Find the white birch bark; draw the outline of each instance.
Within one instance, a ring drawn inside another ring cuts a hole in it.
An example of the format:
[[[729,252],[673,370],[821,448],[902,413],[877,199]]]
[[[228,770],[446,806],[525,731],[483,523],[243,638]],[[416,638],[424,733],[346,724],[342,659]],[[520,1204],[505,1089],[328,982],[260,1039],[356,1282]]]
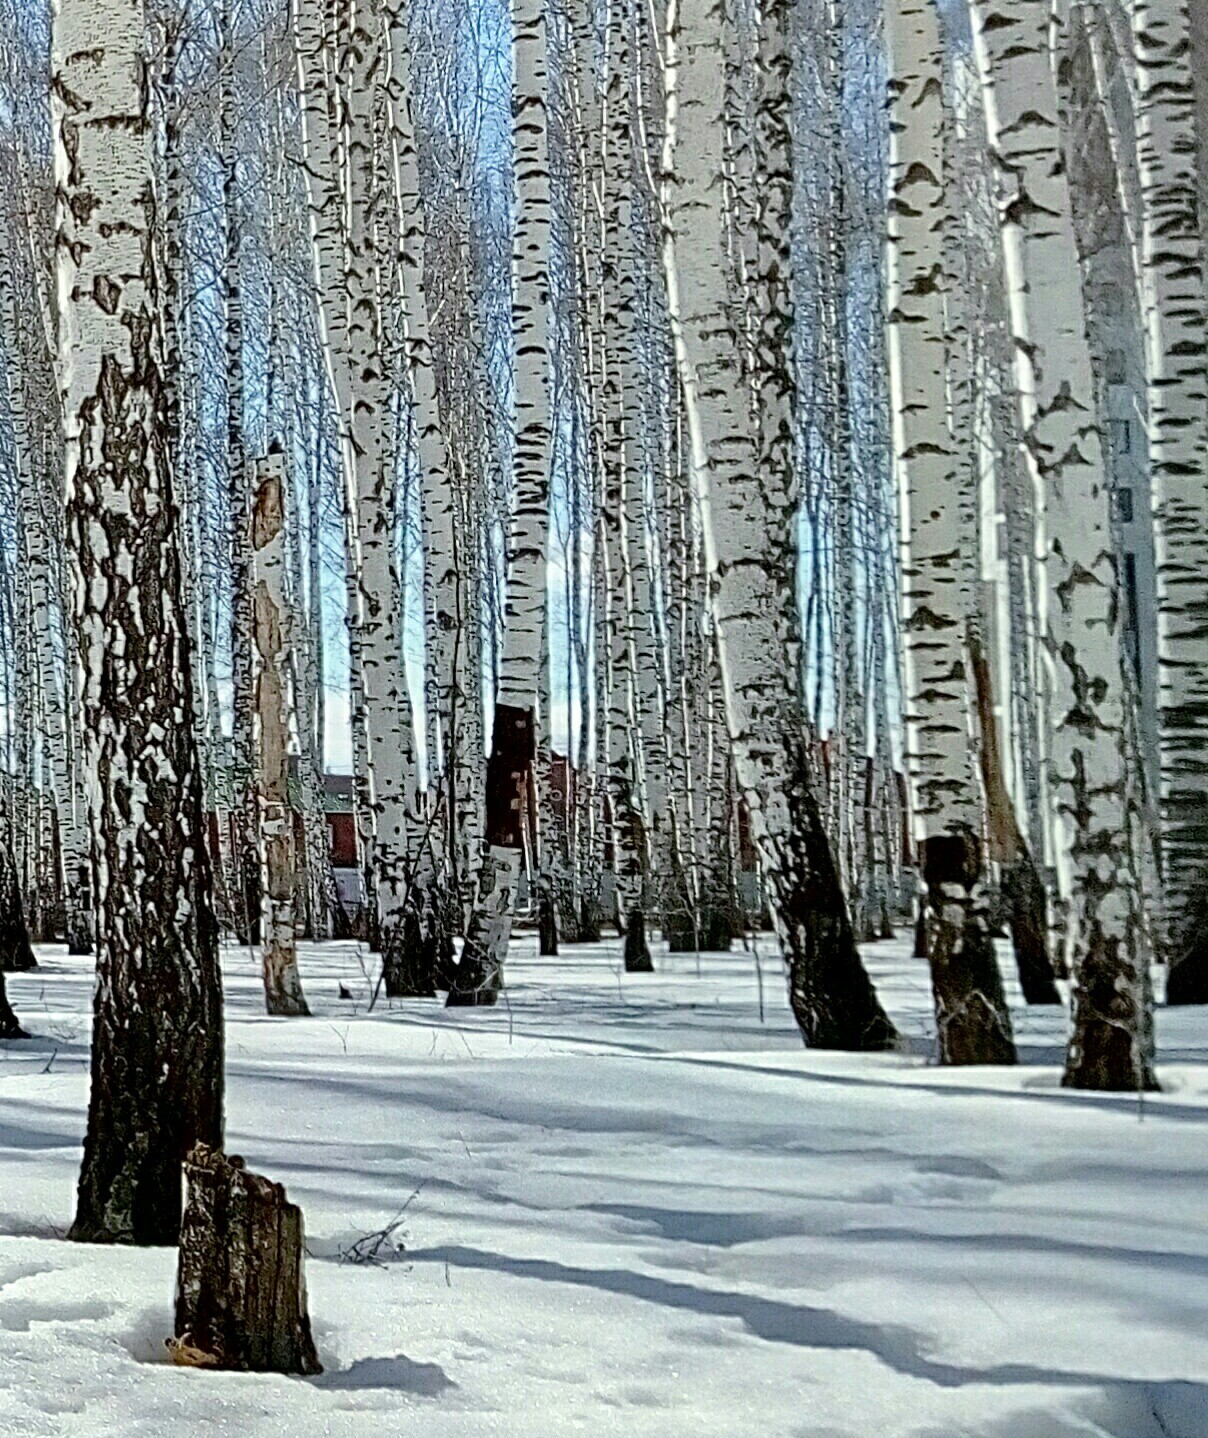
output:
[[[239,135],[236,123],[236,104],[238,43],[232,27],[231,0],[223,0],[221,11],[220,96],[225,234],[222,271],[225,351],[227,488],[231,574],[231,661],[232,707],[231,776],[235,840],[234,867],[238,892],[232,895],[234,928],[239,942],[251,945],[258,939],[260,901],[254,747],[253,661],[251,627],[251,556],[248,543],[251,485],[245,431],[244,333],[241,259],[243,218],[240,212],[239,181]]]
[[[1083,16],[1095,86],[1114,168],[1124,234],[1140,310],[1144,313],[1140,255],[1139,185],[1135,134],[1124,135],[1120,122],[1117,95],[1119,89],[1118,76],[1123,66],[1112,48],[1110,31],[1104,19],[1104,6],[1100,3],[1083,4]],[[1133,69],[1129,103],[1130,109],[1136,110],[1132,96],[1137,85]]]
[[[515,708],[531,708],[536,699],[538,666],[546,611],[546,553],[551,442],[548,317],[549,299],[549,176],[548,172],[546,16],[544,0],[514,0],[515,86],[513,132],[517,214],[513,266],[513,319],[515,352],[516,426],[513,513],[508,555],[507,606],[498,701]]]
[[[383,354],[383,304],[393,267],[385,252],[392,202],[381,186],[380,148],[387,142],[376,101],[387,82],[384,11],[378,0],[360,3],[330,16],[319,0],[300,0],[297,27],[314,250],[325,356],[340,418],[353,681],[361,690],[352,703],[364,728],[362,763],[368,762],[373,829],[361,841],[372,845],[372,871],[380,917],[388,993],[403,997],[418,977],[421,992],[431,992],[431,983],[400,962],[398,930],[412,896],[409,858],[415,846],[417,777],[413,720],[402,660],[402,585],[395,542],[396,503],[393,458],[384,437],[388,421],[390,385]],[[360,810],[367,806],[363,787]]]
[[[888,341],[893,417],[893,452],[900,488],[908,768],[912,786],[916,838],[921,850],[939,1053],[944,1063],[1013,1063],[1015,1046],[990,931],[982,838],[985,820],[971,746],[970,701],[963,637],[975,607],[976,551],[961,496],[972,476],[957,447],[973,445],[973,432],[952,434],[949,417],[949,342],[945,306],[947,207],[944,180],[943,62],[939,19],[933,0],[888,0],[885,27],[889,72],[890,152],[887,267]]]
[[[467,728],[475,701],[472,686],[482,687],[473,662],[478,648],[470,643],[470,563],[464,526],[459,524],[458,499],[449,465],[430,338],[425,249],[426,230],[413,111],[412,59],[406,11],[392,18],[390,29],[390,136],[400,236],[400,286],[405,337],[406,367],[414,404],[416,448],[420,465],[424,547],[425,682],[430,802],[436,807],[429,823],[438,830],[435,837],[418,824],[412,839],[421,849],[408,857],[411,882],[418,891],[414,908],[423,916],[424,939],[442,949],[448,944],[450,924],[461,925],[461,898],[469,889],[477,857],[481,818],[474,813],[476,792],[471,770],[482,765]],[[437,896],[438,868],[446,897]]]
[[[67,519],[79,652],[82,723],[94,863],[98,958],[89,1118],[73,1238],[148,1243],[175,1242],[180,1220],[180,1162],[196,1141],[222,1142],[221,984],[203,824],[201,778],[195,740],[188,630],[181,598],[176,501],[166,455],[152,236],[155,210],[142,0],[60,0],[54,20],[53,55],[60,384],[65,418]]]
[[[44,714],[42,748],[59,835],[60,861],[55,887],[63,892],[69,952],[90,954],[92,945],[89,895],[87,822],[77,794],[72,727],[74,673],[69,604],[64,602],[60,559],[63,541],[60,443],[41,429],[62,424],[46,330],[17,305],[17,279],[37,287],[36,277],[14,245],[9,267],[0,272],[0,321],[5,335],[7,392],[15,442],[18,501],[30,606]],[[62,626],[66,664],[61,666],[56,647],[56,631]]]
[[[748,807],[772,911],[789,969],[791,1003],[806,1042],[817,1047],[884,1048],[895,1036],[861,965],[837,870],[811,786],[808,754],[798,700],[799,617],[796,604],[791,445],[782,434],[775,466],[757,465],[740,340],[725,311],[727,254],[722,192],[725,147],[723,14],[713,0],[671,0],[667,30],[666,222],[665,267],[667,291],[690,444],[690,470],[701,515],[727,711],[739,785]],[[762,123],[780,132],[768,149],[782,158],[765,172],[765,224],[776,263],[761,275],[760,350],[767,354],[760,386],[774,393],[790,385],[784,345],[791,328],[789,214],[792,175],[787,160],[789,60],[786,6],[777,0],[764,8]]]
[[[1208,666],[1203,659],[1208,630],[1208,313],[1197,170],[1196,82],[1191,57],[1190,0],[1131,0],[1136,69],[1136,129],[1141,198],[1140,275],[1145,334],[1150,468],[1153,487],[1159,631],[1159,716],[1162,885],[1166,947],[1169,964],[1168,1002],[1208,1001],[1208,767]]]
[[[454,1005],[495,1003],[500,988],[524,846],[524,811],[535,758],[537,697],[547,599],[546,559],[551,441],[549,343],[549,203],[546,23],[545,0],[513,0],[514,52],[513,134],[516,214],[513,255],[513,327],[516,422],[513,505],[508,544],[507,591],[491,754],[488,764],[486,830],[487,855],[459,969],[448,999]]]
[[[603,265],[601,301],[608,318],[602,348],[604,427],[604,500],[601,513],[601,538],[606,569],[604,632],[606,641],[607,775],[613,872],[616,886],[616,917],[626,936],[625,961],[627,971],[648,971],[653,967],[644,934],[645,916],[647,817],[640,794],[640,737],[636,663],[636,602],[631,529],[640,522],[644,485],[640,433],[640,378],[637,360],[637,308],[639,255],[634,244],[634,12],[628,0],[610,0],[608,20],[605,110]]]
[[[1131,821],[1126,764],[1125,708],[1110,506],[1069,193],[1058,130],[1058,98],[1050,44],[1058,45],[1047,0],[971,0],[975,47],[983,86],[989,147],[1000,178],[1001,232],[1025,451],[1043,525],[1048,607],[1041,620],[1054,694],[1049,786],[1062,828],[1058,870],[1070,904],[1070,931],[1066,936],[1075,975],[1074,1024],[1065,1081],[1072,1086],[1124,1089],[1153,1086],[1152,1007],[1141,895],[1129,844]]]

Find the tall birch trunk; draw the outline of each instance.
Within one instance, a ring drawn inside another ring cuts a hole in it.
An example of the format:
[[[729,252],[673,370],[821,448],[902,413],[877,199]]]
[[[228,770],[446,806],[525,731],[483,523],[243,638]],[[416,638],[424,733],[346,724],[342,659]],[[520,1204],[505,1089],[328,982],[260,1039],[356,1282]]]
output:
[[[412,962],[406,919],[412,896],[409,857],[415,844],[417,777],[413,718],[402,662],[402,584],[397,561],[394,457],[385,441],[390,405],[390,384],[385,365],[383,307],[389,275],[387,200],[383,187],[382,147],[387,141],[378,102],[387,82],[384,7],[376,0],[332,13],[318,0],[299,0],[296,25],[302,90],[311,227],[324,355],[340,425],[358,818],[372,934],[379,916],[387,993],[393,997],[434,992],[430,966]]]
[[[466,849],[466,813],[472,789],[467,770],[478,761],[466,729],[472,706],[471,683],[482,687],[470,661],[478,649],[469,642],[468,560],[458,522],[457,505],[439,407],[429,325],[425,247],[426,234],[413,110],[413,85],[407,11],[390,23],[390,139],[400,238],[400,287],[405,338],[406,371],[414,403],[416,451],[419,459],[424,542],[425,693],[428,730],[429,799],[434,808],[426,826],[416,826],[408,865],[411,887],[412,943],[424,951],[417,959],[431,971],[447,968],[453,927],[461,927],[461,897],[467,889],[475,855]]]
[[[98,957],[88,1123],[74,1240],[174,1244],[181,1212],[180,1164],[195,1143],[222,1144],[221,989],[193,712],[188,630],[181,598],[177,505],[165,451],[156,286],[151,243],[155,211],[142,0],[60,0],[53,31],[60,333],[59,364],[65,416],[67,517],[79,651],[82,719],[94,866]]]
[[[761,403],[782,416],[769,430],[774,452],[757,465],[740,342],[725,312],[726,234],[721,202],[725,146],[723,13],[713,0],[670,0],[667,32],[666,219],[665,268],[669,307],[689,434],[690,470],[704,530],[711,612],[715,621],[729,726],[740,790],[748,807],[772,914],[787,961],[791,1004],[806,1042],[815,1047],[883,1049],[896,1037],[862,966],[839,876],[812,785],[809,756],[799,703],[800,618],[796,598],[791,424],[793,392],[787,342],[792,329],[789,217],[792,190],[787,5],[775,0],[764,7],[761,58],[760,126],[765,130],[759,333]]]
[[[1152,1009],[1145,916],[1129,839],[1133,826],[1126,761],[1124,686],[1110,504],[1069,193],[1058,126],[1058,95],[1053,65],[1050,0],[970,0],[991,156],[999,176],[1001,232],[1025,452],[1043,525],[1048,587],[1041,624],[1054,694],[1049,788],[1060,817],[1059,872],[1070,903],[1068,943],[1075,979],[1073,1027],[1065,1079],[1070,1086],[1118,1090],[1154,1087]]]
[[[507,597],[492,742],[487,772],[486,855],[461,960],[449,994],[449,1005],[493,1005],[499,992],[523,858],[525,813],[536,751],[536,706],[546,609],[546,558],[551,440],[548,318],[549,302],[549,176],[548,169],[546,16],[544,0],[514,0],[514,66],[513,129],[516,219],[513,258],[513,319],[516,421],[513,510],[508,545]]]
[[[1169,972],[1166,1001],[1208,1003],[1208,667],[1203,658],[1208,631],[1208,313],[1197,170],[1196,88],[1206,82],[1192,70],[1189,0],[1131,0],[1136,67],[1136,130],[1141,199],[1140,289],[1145,330],[1150,464],[1154,494],[1159,633],[1159,717],[1163,918]]]
[[[251,595],[251,556],[248,545],[251,487],[244,419],[244,340],[238,158],[239,140],[235,122],[237,45],[232,26],[231,0],[223,0],[221,15],[222,52],[221,115],[225,240],[223,271],[223,303],[225,324],[226,448],[231,566],[231,658],[232,714],[231,770],[236,888],[232,913],[236,935],[241,944],[258,942],[260,907],[256,787],[254,779],[254,721]]]
[[[903,600],[908,758],[926,899],[928,942],[941,1062],[953,1064],[1013,1063],[1016,1053],[992,937],[982,836],[986,822],[971,750],[970,702],[963,637],[975,605],[976,551],[959,495],[973,480],[956,443],[973,444],[973,433],[952,435],[948,407],[949,336],[946,331],[943,65],[939,19],[933,0],[889,0],[886,10],[891,148],[888,236],[888,340],[893,416],[893,453],[901,490]]]

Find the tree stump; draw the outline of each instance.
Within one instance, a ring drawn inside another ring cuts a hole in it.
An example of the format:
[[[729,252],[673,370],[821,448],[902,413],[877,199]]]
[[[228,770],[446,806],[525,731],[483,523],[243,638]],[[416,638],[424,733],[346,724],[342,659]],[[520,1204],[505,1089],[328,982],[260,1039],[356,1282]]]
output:
[[[167,1342],[177,1364],[238,1370],[313,1375],[321,1372],[307,1312],[303,1267],[304,1248],[302,1215],[281,1186],[246,1170],[241,1159],[198,1144],[184,1162],[188,1191],[180,1237],[174,1338]]]

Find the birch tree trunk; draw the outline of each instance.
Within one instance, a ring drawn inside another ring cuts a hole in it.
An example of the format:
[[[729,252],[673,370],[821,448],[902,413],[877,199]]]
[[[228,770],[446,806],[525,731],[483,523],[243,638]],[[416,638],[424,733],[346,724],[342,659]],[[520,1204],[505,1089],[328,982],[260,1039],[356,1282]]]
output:
[[[285,591],[284,520],[285,516],[284,459],[279,451],[258,462],[250,525],[250,546],[253,556],[252,610],[256,668],[254,678],[258,772],[262,965],[267,1011],[276,1016],[309,1015],[298,970],[296,948],[296,862],[293,814],[289,796],[289,743],[290,609]]]
[[[546,608],[546,566],[551,438],[548,319],[549,297],[549,175],[548,171],[546,15],[544,0],[514,0],[514,71],[513,126],[516,220],[513,257],[513,316],[516,422],[513,513],[509,538],[506,609],[491,751],[487,771],[486,855],[462,956],[449,995],[449,1005],[490,1005],[498,1000],[523,856],[523,819],[536,751],[536,705]]]
[[[1189,0],[1131,0],[1137,83],[1136,121],[1141,200],[1140,288],[1145,328],[1150,464],[1154,489],[1159,633],[1159,707],[1162,885],[1169,1003],[1208,1003],[1208,665],[1203,662],[1208,620],[1208,314],[1197,172],[1196,79],[1192,66]]]
[[[251,487],[244,422],[244,340],[238,154],[240,139],[236,125],[237,45],[232,26],[231,0],[223,0],[221,15],[222,54],[221,111],[225,245],[223,257],[223,304],[225,324],[226,449],[231,567],[231,659],[232,715],[231,768],[236,890],[232,909],[237,941],[251,945],[259,940],[260,899],[255,768],[251,582],[252,559],[248,545]]]
[[[640,796],[635,637],[636,622],[631,528],[640,522],[644,484],[640,437],[637,305],[639,254],[634,244],[635,125],[634,86],[634,10],[629,0],[611,0],[607,38],[607,79],[604,112],[604,209],[601,300],[608,318],[602,329],[603,470],[604,484],[599,536],[605,565],[604,664],[607,729],[606,765],[617,923],[625,934],[624,957],[627,972],[650,972],[653,967],[645,935],[645,901],[648,824]]]
[[[430,971],[443,971],[449,962],[453,930],[462,926],[461,899],[477,856],[466,851],[465,820],[471,785],[466,773],[477,762],[467,730],[473,700],[471,684],[481,685],[469,661],[478,650],[469,640],[469,560],[458,522],[456,490],[452,480],[438,399],[429,325],[425,247],[426,234],[413,110],[413,83],[407,11],[390,22],[390,136],[400,238],[400,288],[405,339],[406,370],[414,403],[416,449],[420,465],[424,544],[425,692],[428,728],[429,801],[434,810],[424,826],[416,825],[408,866],[411,888],[412,944],[424,951],[416,958]]]
[[[903,556],[902,565],[908,759],[926,899],[928,941],[941,1063],[1013,1063],[1016,1054],[991,931],[982,837],[986,822],[971,750],[970,703],[963,635],[974,606],[975,554],[958,495],[971,481],[968,464],[961,463],[948,418],[948,339],[945,310],[945,231],[943,68],[939,19],[933,0],[889,0],[886,10],[891,148],[888,236],[888,333],[895,459],[901,491]]]
[[[1122,1090],[1154,1087],[1152,1005],[1144,913],[1129,838],[1133,824],[1126,768],[1125,711],[1114,551],[1106,476],[1069,193],[1060,141],[1055,80],[1049,0],[970,0],[991,156],[999,176],[1001,230],[1025,451],[1044,529],[1048,592],[1041,624],[1054,692],[1050,782],[1062,829],[1058,859],[1063,891],[1070,899],[1071,930],[1066,936],[1075,978],[1073,1028],[1065,1081],[1075,1087]]]
[[[402,623],[403,586],[397,558],[395,463],[385,436],[390,409],[390,379],[385,360],[384,306],[390,264],[386,251],[389,196],[384,192],[378,160],[386,140],[376,101],[387,79],[383,7],[375,1],[354,6],[346,49],[340,51],[349,123],[345,186],[348,227],[344,292],[347,309],[347,409],[343,417],[351,447],[347,503],[354,534],[355,619],[360,644],[376,822],[375,851],[386,989],[391,997],[434,993],[431,966],[416,965],[407,918],[413,901],[411,857],[417,824],[413,808],[418,789],[413,717],[403,662]]]
[[[413,898],[409,858],[415,844],[417,776],[413,722],[402,651],[402,586],[396,554],[396,496],[393,457],[384,439],[390,411],[390,384],[384,361],[383,304],[391,263],[386,254],[388,197],[383,190],[382,146],[387,143],[379,102],[387,82],[384,8],[378,0],[331,12],[318,0],[301,0],[297,14],[297,36],[304,105],[308,187],[324,356],[340,422],[355,750],[358,758],[358,811],[372,933],[380,910],[380,933],[387,992],[391,997],[433,993],[432,965],[414,962],[407,914]]]
[[[82,688],[81,709],[95,878],[98,959],[88,1123],[74,1240],[174,1244],[181,1219],[181,1160],[197,1141],[220,1144],[222,1127],[221,987],[194,727],[188,631],[181,598],[176,500],[166,459],[152,234],[152,143],[144,60],[144,8],[140,0],[60,0],[53,31],[59,292],[63,298],[59,356],[66,431],[66,498]]]
[[[775,0],[764,7],[759,121],[764,146],[759,330],[760,400],[782,417],[770,426],[757,464],[740,343],[725,311],[726,235],[721,203],[725,146],[723,13],[713,0],[670,0],[667,31],[666,220],[665,268],[669,307],[689,435],[691,475],[704,531],[710,595],[739,787],[748,807],[771,910],[789,968],[790,1001],[806,1042],[815,1047],[883,1049],[896,1037],[862,966],[838,872],[812,786],[810,760],[798,698],[800,622],[796,599],[791,424],[793,391],[787,346],[792,324],[788,219],[792,186],[789,95],[788,4]]]

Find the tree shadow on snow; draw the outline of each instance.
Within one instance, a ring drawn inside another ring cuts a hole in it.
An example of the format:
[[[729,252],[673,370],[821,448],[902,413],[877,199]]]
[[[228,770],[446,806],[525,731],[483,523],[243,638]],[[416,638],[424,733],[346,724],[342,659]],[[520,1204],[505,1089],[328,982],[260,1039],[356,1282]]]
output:
[[[1125,1382],[1074,1406],[1073,1411],[1059,1414],[1034,1406],[966,1433],[965,1438],[1086,1438],[1093,1433],[1098,1438],[1202,1438],[1208,1430],[1208,1387],[1185,1382]],[[952,1438],[951,1428],[930,1426],[913,1431],[911,1438]]]
[[[1151,1411],[1154,1393],[1177,1393],[1180,1410],[1202,1416],[1208,1413],[1208,1385],[1178,1382],[1162,1384],[1092,1372],[1072,1372],[1021,1363],[1008,1363],[987,1367],[964,1366],[929,1357],[923,1335],[902,1325],[875,1325],[821,1308],[787,1303],[751,1294],[706,1288],[622,1269],[588,1269],[547,1260],[517,1258],[459,1245],[442,1245],[410,1253],[413,1262],[434,1262],[543,1281],[587,1287],[702,1315],[737,1319],[754,1335],[767,1341],[820,1350],[868,1352],[896,1373],[944,1387],[1036,1385],[1073,1389],[1103,1388],[1121,1411]],[[1187,1431],[1186,1438],[1205,1438],[1203,1425]],[[1149,1438],[1143,1431],[1122,1433],[1119,1438]],[[1176,1427],[1170,1438],[1185,1438]],[[1005,1431],[992,1438],[1007,1438]],[[1013,1428],[1010,1438],[1020,1438]]]
[[[406,1392],[420,1397],[436,1397],[457,1386],[439,1364],[418,1362],[401,1354],[390,1357],[372,1357],[355,1360],[347,1368],[327,1372],[311,1380],[313,1386],[323,1389],[345,1391],[384,1389]]]

